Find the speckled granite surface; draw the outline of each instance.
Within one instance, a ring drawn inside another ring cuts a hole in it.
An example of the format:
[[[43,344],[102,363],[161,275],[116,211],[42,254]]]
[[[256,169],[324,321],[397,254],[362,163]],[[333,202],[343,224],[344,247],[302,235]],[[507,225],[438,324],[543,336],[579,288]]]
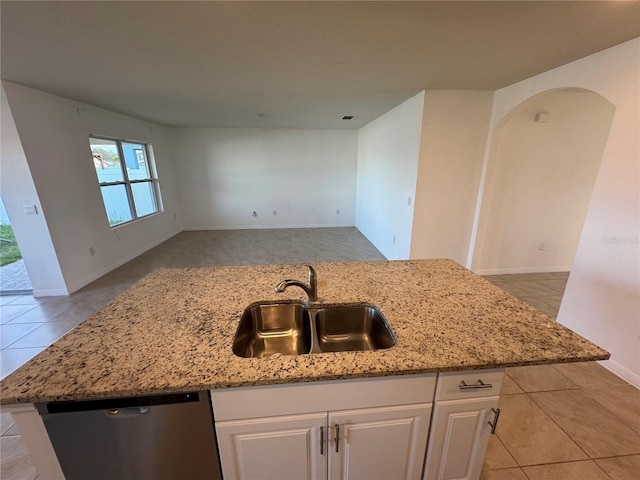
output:
[[[608,353],[450,260],[423,260],[390,262],[322,263],[314,265],[318,274],[319,303],[374,303],[383,311],[399,339],[395,347],[383,351],[311,354],[294,356],[277,355],[260,359],[236,357],[232,352],[232,341],[241,315],[246,305],[261,300],[307,299],[300,288],[290,288],[283,294],[274,294],[273,285],[285,278],[306,279],[306,267],[302,265],[264,265],[241,267],[195,268],[162,270],[147,276],[42,353],[2,381],[0,401],[4,404],[138,395],[213,388],[430,372],[507,366],[607,359]]]

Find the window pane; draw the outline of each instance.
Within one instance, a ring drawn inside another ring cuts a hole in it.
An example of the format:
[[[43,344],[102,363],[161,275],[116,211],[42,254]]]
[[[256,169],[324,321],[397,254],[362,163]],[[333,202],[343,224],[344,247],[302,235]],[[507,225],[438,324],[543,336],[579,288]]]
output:
[[[121,160],[118,151],[117,144],[115,141],[97,138],[90,138],[90,145],[93,157],[93,161],[98,179],[100,183],[111,182],[124,181],[123,172],[121,166]]]
[[[117,225],[126,222],[131,221],[133,218],[127,197],[126,189],[124,185],[114,185],[112,186],[105,186],[101,187],[101,191],[108,219],[111,226]]]
[[[123,142],[122,145],[123,153],[127,170],[128,176],[130,180],[149,179],[151,178],[146,157],[146,152],[145,145],[132,143]]]
[[[140,217],[157,212],[157,208],[155,198],[155,194],[152,182],[145,182],[143,183],[133,183],[131,184],[135,207],[137,216]]]

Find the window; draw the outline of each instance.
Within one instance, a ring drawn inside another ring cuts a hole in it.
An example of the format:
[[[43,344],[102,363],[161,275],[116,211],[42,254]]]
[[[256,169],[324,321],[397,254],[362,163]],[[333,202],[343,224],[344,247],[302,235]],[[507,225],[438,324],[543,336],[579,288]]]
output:
[[[142,143],[94,136],[90,136],[89,141],[94,164],[110,226],[112,227],[159,212],[156,192],[157,188],[157,181],[154,177],[149,160],[147,145]]]

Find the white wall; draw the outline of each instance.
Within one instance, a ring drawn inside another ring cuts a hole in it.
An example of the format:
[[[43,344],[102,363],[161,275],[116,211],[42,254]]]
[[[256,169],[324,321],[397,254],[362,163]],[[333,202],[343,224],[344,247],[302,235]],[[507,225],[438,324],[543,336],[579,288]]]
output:
[[[39,197],[34,185],[6,97],[4,89],[2,87],[0,108],[1,120],[0,165],[1,163],[0,191],[24,260],[25,267],[30,277],[35,296],[67,295],[68,291],[60,268]],[[38,215],[26,215],[22,205],[36,205]]]
[[[568,271],[571,267],[601,161],[615,107],[603,97],[590,91],[574,89],[560,89],[538,95],[517,106],[496,129],[493,139],[477,243],[475,270],[482,274]],[[535,122],[535,116],[541,112],[549,114],[545,122]]]
[[[174,219],[174,214],[178,214],[172,166],[166,142],[167,130],[140,120],[8,82],[3,82],[4,88],[52,240],[67,290],[71,293],[182,230],[178,219]],[[151,143],[160,182],[161,196],[164,212],[113,229],[109,227],[89,148],[88,137],[91,133]],[[90,257],[89,247],[94,247],[95,255]],[[5,203],[14,201],[6,198]],[[33,275],[32,282],[38,281]]]
[[[497,91],[495,97],[492,118],[492,131],[510,111],[529,98],[542,92],[558,88],[575,87],[591,90],[605,97],[616,108],[594,189],[558,318],[560,322],[611,352],[612,358],[605,365],[640,388],[640,251],[638,239],[640,231],[640,42],[638,38]]]
[[[389,259],[409,259],[410,252],[416,183],[420,151],[420,143],[425,92],[423,91],[403,103],[360,129],[358,135],[358,153],[356,211],[356,226],[380,252]]]
[[[493,92],[483,91],[428,90],[425,95],[421,142],[411,244],[411,258],[450,258],[460,263],[466,263],[485,148],[492,108]]]
[[[355,200],[357,137],[357,130],[316,129],[201,128],[181,128],[172,130],[172,144],[177,186],[185,229],[224,229],[353,226],[355,219]]]

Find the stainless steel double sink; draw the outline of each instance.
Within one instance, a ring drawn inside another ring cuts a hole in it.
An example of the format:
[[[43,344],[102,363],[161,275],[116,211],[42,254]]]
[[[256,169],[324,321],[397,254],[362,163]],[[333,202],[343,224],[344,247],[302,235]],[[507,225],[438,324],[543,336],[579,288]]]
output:
[[[303,303],[295,302],[258,302],[248,306],[242,316],[233,343],[233,353],[241,357],[263,357],[275,354],[295,355],[315,353],[374,350],[386,349],[395,345],[397,340],[388,322],[380,310],[372,305],[321,305],[310,307]]]

